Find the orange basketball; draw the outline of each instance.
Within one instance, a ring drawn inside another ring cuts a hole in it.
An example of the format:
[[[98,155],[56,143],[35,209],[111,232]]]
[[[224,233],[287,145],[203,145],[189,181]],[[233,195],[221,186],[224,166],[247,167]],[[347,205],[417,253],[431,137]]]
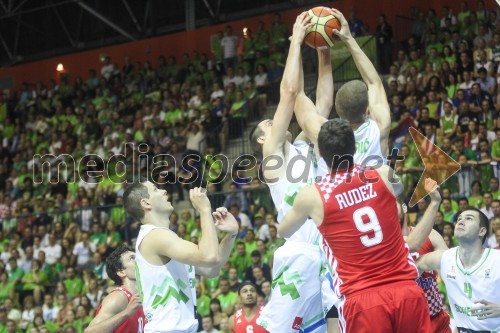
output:
[[[305,43],[309,46],[315,49],[331,48],[337,39],[337,36],[333,34],[333,29],[341,30],[341,26],[340,21],[334,16],[329,8],[320,6],[311,9],[307,12],[312,18],[310,22],[314,24],[308,28],[306,32]]]

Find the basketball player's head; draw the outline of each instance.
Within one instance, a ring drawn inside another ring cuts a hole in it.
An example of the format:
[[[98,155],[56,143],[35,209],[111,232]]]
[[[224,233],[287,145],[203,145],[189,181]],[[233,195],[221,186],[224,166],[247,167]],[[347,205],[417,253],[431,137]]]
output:
[[[245,281],[243,282],[242,282],[238,289],[238,294],[240,298],[241,304],[244,306],[254,306],[257,302],[257,294],[258,294],[256,285],[249,281]]]
[[[364,121],[368,106],[368,89],[365,83],[359,80],[355,80],[345,83],[338,91],[335,100],[335,106],[337,114],[343,119],[347,120],[351,123],[360,123]]]
[[[353,165],[353,156],[356,150],[356,144],[353,131],[349,122],[345,119],[335,118],[324,123],[322,126],[318,135],[318,145],[320,154],[324,159],[331,171],[347,169]]]
[[[269,137],[273,123],[273,119],[265,119],[257,124],[251,131],[249,135],[250,144],[252,149],[254,153],[262,154],[262,147],[267,137]],[[288,130],[286,134],[286,139],[291,142],[292,139],[292,135]]]
[[[459,216],[457,222],[455,226],[454,235],[459,243],[466,242],[471,243],[479,239],[482,245],[487,238],[489,230],[489,221],[486,215],[478,209],[473,207],[465,209]]]
[[[131,185],[124,191],[123,199],[125,210],[128,213],[137,221],[142,223],[146,213],[149,212],[165,213],[169,215],[173,212],[173,207],[169,201],[169,197],[166,190],[160,190],[156,185],[148,181],[146,182],[138,182]]]
[[[125,246],[120,246],[111,253],[106,260],[106,272],[110,279],[114,281],[115,284],[119,286],[123,285],[126,279],[136,281],[135,270],[135,254],[132,248]]]

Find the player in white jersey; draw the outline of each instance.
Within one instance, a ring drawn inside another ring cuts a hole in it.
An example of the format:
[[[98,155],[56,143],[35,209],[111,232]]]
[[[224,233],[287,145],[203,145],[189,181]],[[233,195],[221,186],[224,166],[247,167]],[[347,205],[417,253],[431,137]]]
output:
[[[374,66],[352,36],[350,32],[348,23],[340,11],[332,8],[332,14],[339,19],[341,26],[341,31],[334,30],[335,34],[343,41],[350,52],[363,81],[355,80],[346,83],[338,90],[335,101],[336,112],[340,117],[349,121],[355,134],[356,148],[354,159],[355,164],[372,166],[381,163],[385,163],[388,152],[388,139],[391,123],[390,110],[383,84]],[[327,118],[320,114],[315,106],[302,89],[298,94],[295,106],[295,113],[299,124],[312,142],[317,146],[318,134],[323,123],[327,122]],[[327,173],[326,163],[320,160],[321,177]],[[323,82],[324,85],[333,85],[333,80],[329,82]],[[300,80],[300,74],[296,75],[295,80]]]
[[[296,193],[309,182],[313,182],[316,174],[312,149],[305,142],[306,137],[302,132],[292,145],[291,134],[287,131],[292,117],[296,94],[302,81],[292,79],[300,67],[300,51],[306,28],[310,25],[305,12],[298,16],[294,26],[290,49],[281,83],[280,100],[273,120],[263,120],[251,132],[250,139],[255,151],[263,150],[263,175],[270,189],[273,201],[278,211],[278,223],[282,219],[286,212],[291,207]],[[326,328],[324,316],[332,304],[323,306],[320,271],[324,268],[320,245],[320,234],[313,222],[309,221],[303,228],[274,253],[272,293],[270,302],[265,306],[257,323],[271,332],[294,332],[298,331],[325,332]],[[333,104],[333,85],[318,84],[317,99],[317,108],[327,118]],[[319,81],[333,81],[329,50],[318,51],[320,72]]]
[[[444,251],[435,251],[421,257],[417,263],[419,269],[423,271],[438,270],[446,286],[450,307],[459,333],[469,333],[500,332],[500,293],[498,287],[500,283],[500,250],[486,249],[482,246],[488,234],[488,219],[479,209],[469,208],[459,215],[455,229],[454,235],[460,246]]]
[[[217,222],[214,226],[210,202],[202,188],[195,188],[190,191],[191,202],[200,215],[202,235],[197,245],[180,238],[169,229],[169,218],[173,210],[166,191],[158,189],[156,185],[150,182],[132,184],[124,193],[124,207],[131,216],[142,224],[136,243],[136,272],[138,288],[147,322],[144,332],[196,332],[198,325],[194,311],[196,301],[193,290],[195,285],[194,273],[210,277],[217,276],[221,268],[228,259],[238,231],[237,220],[224,208],[219,208],[213,214]],[[218,243],[217,229],[228,234]]]

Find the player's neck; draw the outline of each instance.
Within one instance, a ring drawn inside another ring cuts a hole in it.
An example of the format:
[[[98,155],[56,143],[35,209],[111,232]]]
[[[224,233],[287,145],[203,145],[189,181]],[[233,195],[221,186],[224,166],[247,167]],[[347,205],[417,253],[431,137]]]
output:
[[[366,122],[366,119],[363,120],[358,122],[350,122],[351,127],[353,131],[356,131],[360,126]]]
[[[139,291],[137,289],[137,285],[136,281],[128,280],[130,279],[125,279],[123,285],[120,287],[122,287],[130,292],[130,293],[135,294]]]
[[[168,216],[164,213],[149,211],[143,220],[143,224],[148,224],[153,225],[157,227],[169,228],[170,222]]]
[[[462,242],[459,247],[459,258],[461,262],[466,269],[470,268],[477,264],[481,258],[484,251],[484,249],[479,243],[479,247],[474,241],[474,243],[470,243]]]
[[[254,317],[258,310],[258,308],[256,304],[251,304],[253,305],[244,305],[243,308],[243,312],[245,316],[246,319],[250,320]]]

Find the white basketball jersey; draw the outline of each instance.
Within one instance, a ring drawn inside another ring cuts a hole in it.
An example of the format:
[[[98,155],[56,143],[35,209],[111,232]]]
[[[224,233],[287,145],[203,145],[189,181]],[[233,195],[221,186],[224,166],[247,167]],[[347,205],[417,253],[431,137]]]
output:
[[[136,243],[136,276],[139,293],[141,297],[143,308],[147,321],[144,332],[173,332],[177,333],[186,332],[196,332],[198,326],[198,322],[195,318],[194,310],[195,302],[193,295],[191,286],[194,285],[194,267],[171,260],[165,265],[159,266],[153,265],[147,262],[141,254],[139,250],[139,246],[146,235],[153,230],[159,228],[151,225],[142,225]]]
[[[381,158],[384,165],[387,161],[387,153],[382,152],[380,140],[380,131],[376,122],[368,118],[354,133],[356,145],[356,152],[353,159],[354,164],[362,165],[366,158],[370,156],[371,158],[365,162],[367,166],[373,166],[377,164],[377,160],[372,157],[377,156]],[[318,161],[317,176],[320,177],[324,177],[328,172],[328,168],[323,158]]]
[[[286,174],[285,178],[273,183],[266,183],[269,187],[273,202],[278,212],[277,222],[280,223],[288,211],[292,208],[294,199],[299,191],[308,184],[312,184],[316,176],[316,163],[313,149],[304,141],[293,142],[289,149],[288,157],[286,161]],[[289,240],[300,241],[313,244],[318,243],[319,245],[320,234],[314,222],[309,218],[304,224]]]
[[[445,284],[450,305],[459,333],[465,332],[469,333],[478,332],[500,332],[500,317],[478,320],[478,314],[472,313],[471,308],[481,304],[474,304],[474,301],[482,298],[488,301],[496,303],[500,303],[500,250],[489,249],[485,249],[481,258],[475,266],[468,269],[464,268],[458,255],[459,247],[447,250],[443,253],[440,270],[442,279]]]

